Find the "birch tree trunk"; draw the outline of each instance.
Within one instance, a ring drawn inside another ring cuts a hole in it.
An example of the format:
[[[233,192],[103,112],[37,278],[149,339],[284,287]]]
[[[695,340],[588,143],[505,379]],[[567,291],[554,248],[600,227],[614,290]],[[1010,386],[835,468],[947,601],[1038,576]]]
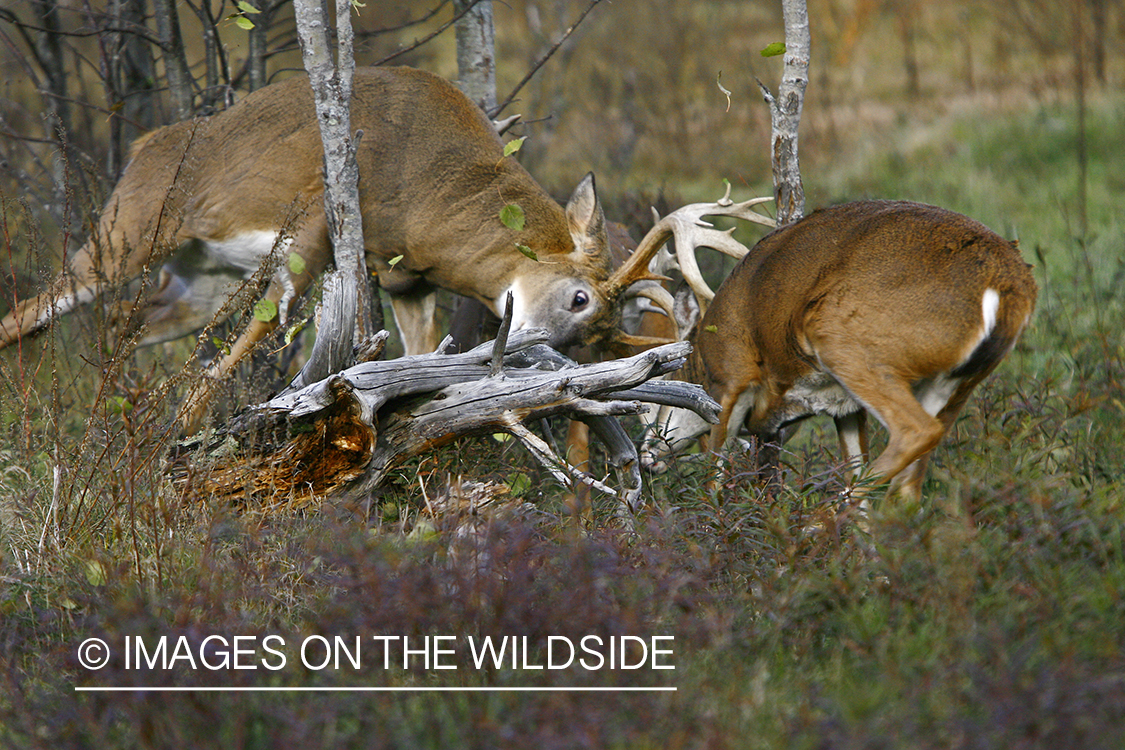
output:
[[[492,5],[491,0],[454,0],[455,14],[462,11],[468,6],[472,6],[457,22],[455,28],[459,82],[459,86],[464,93],[492,117],[496,107],[495,57],[495,40]]]
[[[793,222],[803,217],[805,200],[798,161],[798,129],[808,77],[810,46],[810,36],[806,0],[782,0],[785,29],[785,46],[783,74],[776,98],[759,80],[759,85],[770,108],[772,132],[771,154],[778,227]]]
[[[35,51],[44,72],[44,80],[39,84],[44,105],[43,120],[46,125],[46,138],[61,144],[60,152],[52,160],[50,171],[52,189],[55,206],[67,206],[70,202],[66,197],[67,185],[67,161],[78,164],[68,144],[69,134],[72,130],[70,101],[63,49],[63,27],[59,17],[61,13],[60,3],[53,0],[46,0],[33,6],[37,23],[40,27],[35,43]],[[57,217],[61,223],[72,222],[74,226],[81,226],[80,216],[73,212],[68,217],[63,210]]]
[[[178,122],[188,119],[193,113],[193,79],[187,61],[176,4],[175,0],[154,0],[154,15],[163,58],[174,120]]]
[[[268,84],[267,65],[267,55],[269,51],[269,33],[272,27],[273,17],[279,6],[283,4],[284,0],[253,0],[252,4],[261,12],[252,15],[251,20],[255,26],[247,31],[248,55],[247,53],[248,87],[251,92],[257,90]]]
[[[324,325],[318,331],[312,354],[297,379],[297,383],[314,383],[349,366],[353,360],[353,347],[375,334],[369,283],[365,261],[358,187],[359,175],[355,152],[363,131],[351,132],[350,107],[354,69],[353,36],[350,19],[351,0],[336,0],[338,55],[333,59],[330,27],[324,5],[318,0],[295,0],[295,14],[305,67],[309,75],[325,151],[325,209],[336,269],[326,276],[322,319],[336,321],[335,325]]]
[[[136,33],[136,29],[145,28],[146,0],[110,0],[109,11],[116,20],[117,26],[107,37],[103,50],[103,66],[106,91],[111,110],[119,115],[110,118],[110,139],[107,172],[115,182],[127,163],[129,146],[140,133],[149,131],[157,125],[158,97],[156,87],[155,63],[148,42]]]

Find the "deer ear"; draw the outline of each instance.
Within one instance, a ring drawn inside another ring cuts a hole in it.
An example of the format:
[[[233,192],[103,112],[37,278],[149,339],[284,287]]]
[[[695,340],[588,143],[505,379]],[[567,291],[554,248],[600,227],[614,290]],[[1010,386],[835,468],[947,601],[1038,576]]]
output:
[[[687,340],[693,330],[699,323],[701,316],[701,309],[697,298],[695,294],[685,282],[678,287],[674,296],[674,302],[673,311],[675,315],[675,322],[680,340]]]
[[[590,172],[583,178],[575,189],[566,206],[566,215],[570,232],[577,246],[590,255],[598,255],[607,252],[605,237],[605,218],[596,194],[594,174]]]

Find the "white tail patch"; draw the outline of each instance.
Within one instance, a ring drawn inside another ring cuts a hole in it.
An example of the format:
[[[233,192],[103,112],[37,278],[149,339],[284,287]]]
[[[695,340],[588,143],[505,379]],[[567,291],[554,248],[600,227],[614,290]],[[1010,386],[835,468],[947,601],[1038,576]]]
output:
[[[1000,300],[999,293],[994,289],[990,288],[986,288],[982,298],[982,325],[983,331],[980,338],[983,341],[992,331],[995,328]]]
[[[925,411],[932,416],[936,416],[946,406],[963,379],[942,374],[918,383],[914,387],[915,396]],[[991,287],[983,291],[981,307],[982,321],[981,329],[976,339],[967,349],[963,356],[960,364],[967,362],[979,346],[990,336],[996,325],[1000,299],[999,293]]]
[[[990,287],[985,289],[982,296],[981,307],[982,322],[978,335],[964,348],[959,365],[968,361],[979,346],[985,341],[995,328],[1000,302],[1000,294],[994,289]]]

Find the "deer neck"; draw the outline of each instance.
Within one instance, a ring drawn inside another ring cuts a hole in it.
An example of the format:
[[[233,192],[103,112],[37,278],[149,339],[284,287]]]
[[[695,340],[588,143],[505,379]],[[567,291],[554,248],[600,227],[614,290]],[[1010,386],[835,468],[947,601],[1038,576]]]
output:
[[[559,273],[561,264],[575,265],[574,243],[560,244],[557,237],[569,237],[566,217],[562,207],[533,182],[528,174],[514,163],[506,168],[490,164],[477,170],[462,170],[444,183],[429,208],[416,211],[405,228],[406,242],[398,246],[388,245],[378,254],[388,257],[402,255],[405,269],[424,276],[428,283],[477,299],[499,313],[504,295],[518,285],[526,292],[535,286],[535,278]],[[518,230],[506,225],[500,217],[506,206],[515,206],[523,217],[523,226]]]

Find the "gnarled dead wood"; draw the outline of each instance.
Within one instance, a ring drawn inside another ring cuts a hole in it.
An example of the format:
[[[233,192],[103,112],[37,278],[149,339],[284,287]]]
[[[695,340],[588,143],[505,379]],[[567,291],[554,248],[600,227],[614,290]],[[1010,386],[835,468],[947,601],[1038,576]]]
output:
[[[222,429],[181,444],[172,458],[170,470],[174,483],[186,492],[293,507],[323,500],[342,501],[362,496],[383,481],[391,470],[408,459],[468,435],[508,432],[518,439],[562,481],[580,481],[619,497],[624,509],[636,510],[641,490],[637,450],[615,417],[640,412],[643,402],[689,407],[711,422],[717,419],[719,407],[697,385],[650,380],[682,366],[691,346],[682,342],[658,347],[630,358],[579,366],[546,346],[547,332],[528,328],[461,354],[426,354],[358,364],[319,382],[283,394],[243,412]],[[585,421],[608,447],[609,461],[618,474],[619,491],[572,468],[524,425],[556,414]],[[505,353],[498,373],[493,371],[493,347]]]

